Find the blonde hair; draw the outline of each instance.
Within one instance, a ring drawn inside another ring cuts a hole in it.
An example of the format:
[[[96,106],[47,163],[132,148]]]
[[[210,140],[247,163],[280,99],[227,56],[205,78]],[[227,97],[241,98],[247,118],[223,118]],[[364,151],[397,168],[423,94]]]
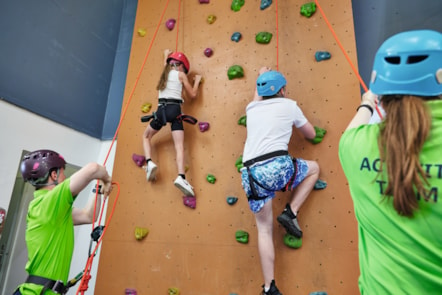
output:
[[[157,85],[157,90],[161,91],[165,89],[167,84],[168,78],[169,73],[172,67],[168,62],[164,67],[162,74],[161,73],[160,79]]]
[[[382,105],[387,114],[385,120],[381,125],[381,129],[378,141],[381,161],[382,165],[387,167],[388,185],[384,193],[386,197],[393,196],[393,205],[398,214],[409,217],[413,216],[414,211],[419,208],[416,192],[425,199],[428,185],[427,176],[421,165],[419,156],[423,146],[429,134],[431,126],[431,117],[423,98],[412,96],[392,95],[382,96]]]

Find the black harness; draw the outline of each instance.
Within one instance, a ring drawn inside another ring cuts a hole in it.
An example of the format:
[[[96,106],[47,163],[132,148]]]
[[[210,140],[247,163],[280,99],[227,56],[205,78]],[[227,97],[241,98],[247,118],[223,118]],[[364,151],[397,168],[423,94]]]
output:
[[[41,290],[40,295],[43,295],[46,291],[50,290],[58,294],[66,294],[68,290],[71,286],[68,285],[70,284],[64,285],[64,284],[61,280],[57,280],[57,281],[42,277],[33,275],[29,275],[25,283],[30,283],[38,285],[42,285],[43,287],[42,292]]]
[[[150,115],[148,115],[141,117],[141,122],[147,122],[151,120],[152,119],[156,120],[160,119],[159,120],[164,127],[167,123],[166,112],[166,106],[172,104],[176,104],[180,105],[184,102],[183,101],[179,99],[163,98],[159,98],[158,104],[158,110]],[[182,121],[189,123],[193,125],[197,123],[198,121],[197,119],[189,115],[181,114],[177,116],[177,120]]]
[[[246,167],[250,186],[251,190],[251,195],[247,195],[248,199],[257,200],[262,200],[268,197],[266,196],[259,196],[256,190],[255,185],[257,185],[266,190],[272,190],[266,187],[257,181],[252,175],[250,167],[254,164],[275,157],[288,155],[288,151],[280,151],[276,151],[262,155],[242,163]],[[295,170],[292,176],[287,183],[284,188],[281,189],[283,192],[289,189],[295,180],[297,171],[296,158],[292,158]]]

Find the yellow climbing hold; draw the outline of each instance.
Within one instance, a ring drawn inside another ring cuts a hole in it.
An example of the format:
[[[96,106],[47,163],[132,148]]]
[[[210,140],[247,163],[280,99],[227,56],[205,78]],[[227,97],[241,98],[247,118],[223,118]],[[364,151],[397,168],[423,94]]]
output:
[[[135,237],[137,240],[141,240],[147,236],[149,232],[150,231],[146,228],[140,227],[136,227],[135,232]]]
[[[147,32],[146,29],[142,28],[139,28],[137,32],[139,36],[143,37],[145,36]]]

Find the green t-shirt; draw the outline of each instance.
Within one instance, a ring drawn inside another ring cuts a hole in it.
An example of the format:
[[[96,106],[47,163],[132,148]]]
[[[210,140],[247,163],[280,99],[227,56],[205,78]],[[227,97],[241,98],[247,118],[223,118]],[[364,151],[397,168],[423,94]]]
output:
[[[27,218],[26,241],[28,252],[28,261],[26,265],[26,271],[31,275],[35,275],[54,280],[61,280],[66,284],[68,277],[73,252],[74,242],[74,234],[72,214],[72,207],[74,199],[70,190],[70,179],[67,179],[51,190],[35,190],[34,197],[29,206]],[[20,292],[25,295],[32,294],[40,294],[42,286],[31,284],[22,284],[20,287]],[[45,294],[56,294],[48,290]]]
[[[429,200],[416,196],[419,200],[419,208],[412,218],[399,216],[392,206],[392,197],[384,198],[383,193],[387,187],[386,174],[378,175],[380,166],[377,142],[379,131],[379,124],[365,125],[345,131],[340,140],[339,155],[342,167],[347,178],[350,191],[353,200],[355,215],[358,222],[360,275],[359,280],[359,288],[362,295],[403,294],[442,294],[442,205],[439,199],[442,194],[442,101],[429,101],[428,105],[432,114],[432,127],[430,135],[421,152],[420,159],[424,169],[429,175],[430,190],[428,194]]]

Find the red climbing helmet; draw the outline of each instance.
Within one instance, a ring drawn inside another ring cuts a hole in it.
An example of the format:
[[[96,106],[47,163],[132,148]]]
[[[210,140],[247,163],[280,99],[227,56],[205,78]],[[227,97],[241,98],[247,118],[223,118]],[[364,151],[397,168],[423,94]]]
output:
[[[46,180],[48,176],[51,169],[58,168],[64,168],[66,163],[63,157],[57,153],[53,151],[49,150],[38,150],[25,155],[22,160],[20,169],[23,177],[25,181],[29,181],[34,186]]]
[[[174,52],[170,54],[167,59],[167,63],[171,62],[169,61],[171,60],[175,60],[180,62],[183,64],[185,71],[186,75],[187,74],[190,68],[190,64],[186,56],[181,52]]]

